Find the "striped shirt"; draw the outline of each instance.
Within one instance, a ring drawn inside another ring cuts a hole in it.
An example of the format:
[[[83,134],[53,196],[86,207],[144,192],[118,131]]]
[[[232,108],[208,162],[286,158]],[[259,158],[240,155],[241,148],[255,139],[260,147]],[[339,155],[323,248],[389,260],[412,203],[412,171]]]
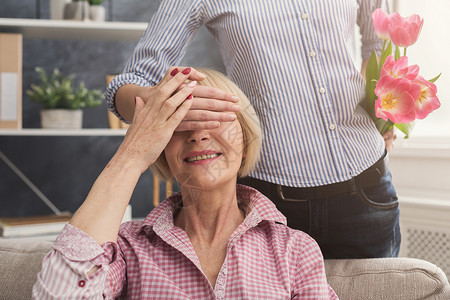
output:
[[[162,0],[159,9],[154,15],[122,74],[111,83],[105,94],[110,109],[114,111],[114,94],[120,86],[130,83],[142,86],[152,86],[159,82],[168,68],[179,64],[189,43],[200,26],[205,25],[217,41],[228,75],[243,91],[249,98],[260,118],[264,136],[261,159],[251,176],[263,180],[288,186],[303,187],[315,186],[345,181],[367,169],[383,155],[384,141],[368,115],[360,105],[365,93],[365,82],[355,61],[355,29],[358,24],[362,38],[362,55],[364,59],[368,58],[373,49],[380,50],[383,42],[375,35],[370,15],[372,11],[379,7],[386,9],[386,0],[282,0],[234,1],[212,0]]]
[[[79,299],[83,298],[96,299],[111,299],[125,293],[127,299],[313,299],[338,299],[326,280],[323,258],[316,242],[305,233],[287,227],[285,217],[277,210],[272,202],[254,189],[238,185],[237,196],[240,207],[246,211],[247,217],[229,238],[225,260],[219,273],[214,287],[209,283],[187,234],[173,223],[173,215],[181,198],[180,193],[170,197],[150,213],[144,221],[132,221],[121,226],[117,243],[107,243],[101,247],[85,233],[71,225],[67,225],[54,243],[53,250],[44,258],[42,269],[33,288],[33,299]],[[95,274],[88,276],[88,271],[95,265],[102,266]]]

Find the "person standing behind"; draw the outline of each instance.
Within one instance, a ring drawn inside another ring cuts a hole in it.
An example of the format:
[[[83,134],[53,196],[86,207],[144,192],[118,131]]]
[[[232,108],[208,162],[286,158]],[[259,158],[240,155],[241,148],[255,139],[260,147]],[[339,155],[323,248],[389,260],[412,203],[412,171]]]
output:
[[[238,84],[250,100],[260,119],[264,136],[261,159],[256,168],[243,183],[255,187],[270,198],[287,218],[289,226],[309,233],[319,244],[325,258],[389,257],[398,255],[400,240],[398,201],[387,164],[386,144],[362,106],[365,84],[363,75],[367,58],[373,50],[381,50],[382,44],[375,34],[370,16],[377,7],[387,10],[386,0],[332,0],[310,1],[306,0],[280,1],[163,0],[122,73],[111,82],[105,94],[109,108],[124,120],[132,120],[134,108],[134,97],[138,96],[147,101],[167,69],[180,63],[189,43],[200,26],[205,25],[217,41],[229,77]],[[194,104],[177,131],[199,128],[214,128],[227,119],[235,107],[233,95],[214,89],[202,89],[198,87],[194,90]],[[361,33],[363,65],[361,70],[354,61],[355,29],[358,24]],[[202,80],[205,75],[192,70],[189,80]],[[391,131],[387,137],[390,143],[394,138]]]

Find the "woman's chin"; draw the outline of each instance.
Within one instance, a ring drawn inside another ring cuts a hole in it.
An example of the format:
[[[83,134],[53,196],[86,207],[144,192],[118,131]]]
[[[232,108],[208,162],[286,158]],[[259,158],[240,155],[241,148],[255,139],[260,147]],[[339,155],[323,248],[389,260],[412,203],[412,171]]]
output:
[[[179,183],[181,187],[195,189],[200,189],[204,191],[211,191],[223,188],[229,184],[226,183],[232,183],[234,186],[236,183],[236,178],[232,178],[218,177],[211,174],[203,174],[200,176],[195,176],[191,174],[183,174],[185,175],[175,177]]]

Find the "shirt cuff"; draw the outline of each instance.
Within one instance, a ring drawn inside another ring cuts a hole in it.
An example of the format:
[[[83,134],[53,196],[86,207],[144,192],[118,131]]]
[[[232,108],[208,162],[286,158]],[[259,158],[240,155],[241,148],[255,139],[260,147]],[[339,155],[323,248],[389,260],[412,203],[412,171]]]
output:
[[[70,224],[66,224],[61,232],[58,236],[53,245],[53,249],[59,252],[67,259],[71,261],[77,262],[90,261],[97,265],[109,264],[116,260],[116,258],[118,251],[118,247],[116,243],[110,242],[100,245],[90,236],[81,230]]]
[[[128,84],[132,84],[144,87],[150,87],[155,85],[155,83],[150,82],[142,77],[132,73],[122,73],[124,74],[117,75],[111,82],[108,86],[104,94],[107,102],[107,108],[123,122],[129,124],[130,122],[121,117],[118,113],[115,107],[115,103],[114,101],[117,90],[122,86]]]

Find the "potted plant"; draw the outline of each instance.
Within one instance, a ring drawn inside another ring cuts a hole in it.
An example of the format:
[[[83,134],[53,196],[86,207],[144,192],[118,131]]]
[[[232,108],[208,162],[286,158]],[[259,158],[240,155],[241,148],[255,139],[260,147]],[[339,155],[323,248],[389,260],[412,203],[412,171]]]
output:
[[[89,16],[90,8],[88,0],[73,0],[73,1],[66,4],[64,8],[64,19],[69,20],[88,20]]]
[[[26,91],[28,96],[32,101],[39,103],[43,106],[41,113],[41,118],[42,128],[65,128],[78,129],[82,128],[82,109],[96,107],[102,103],[103,95],[100,89],[94,89],[90,90],[86,88],[84,82],[81,82],[78,88],[73,87],[73,75],[64,76],[56,68],[51,75],[47,74],[43,68],[36,67],[36,71],[39,75],[41,81],[41,85],[32,84],[30,89]]]
[[[104,0],[88,0],[90,5],[89,14],[89,18],[93,21],[95,21],[100,22],[105,21],[105,7],[102,6],[101,3],[102,4]]]

